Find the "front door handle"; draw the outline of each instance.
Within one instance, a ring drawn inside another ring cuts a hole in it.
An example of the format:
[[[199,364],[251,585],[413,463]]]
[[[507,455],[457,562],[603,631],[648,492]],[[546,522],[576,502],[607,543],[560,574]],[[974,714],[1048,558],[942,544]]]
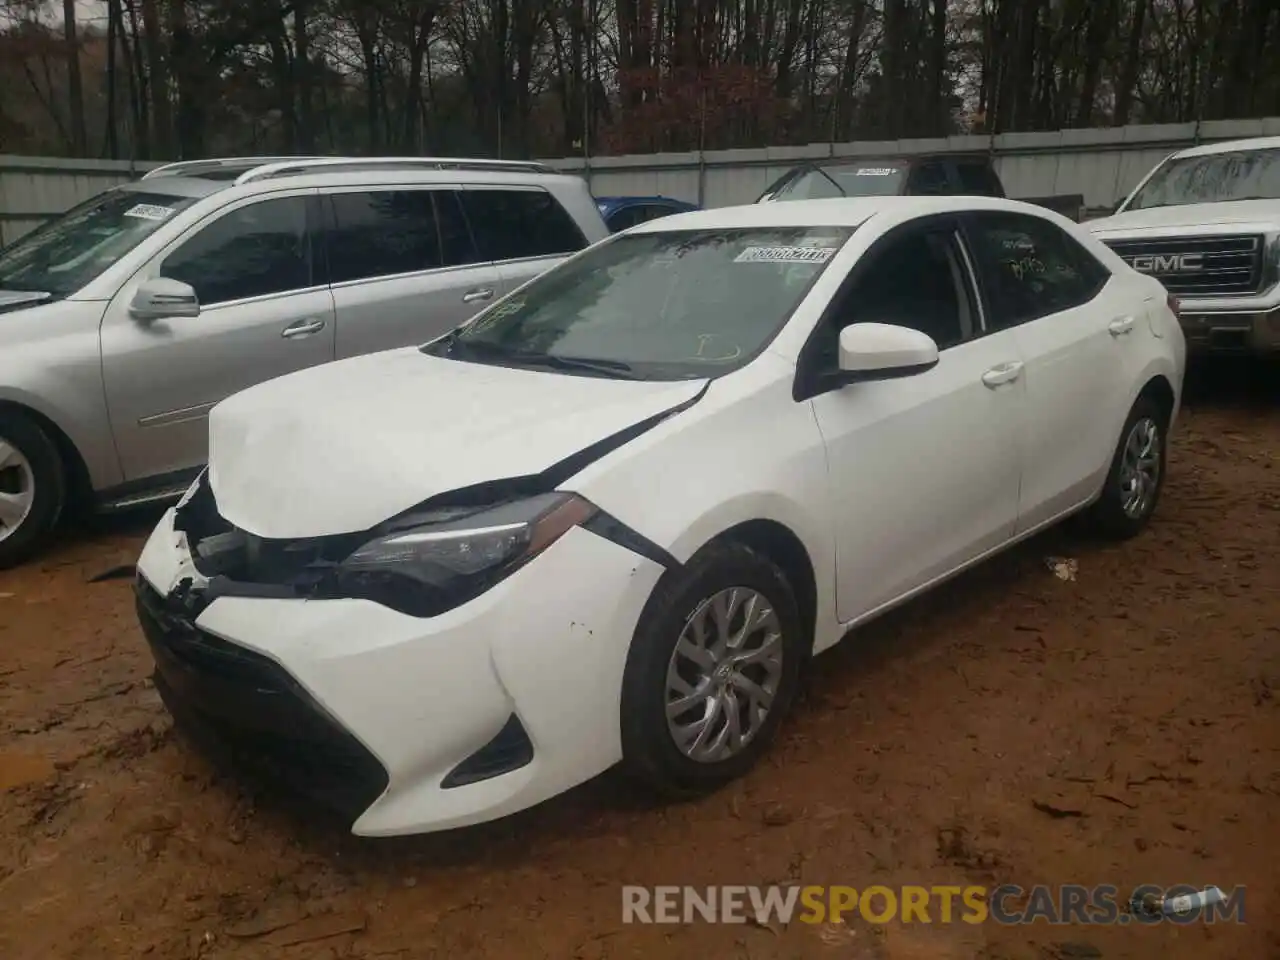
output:
[[[495,291],[491,288],[477,288],[464,293],[462,297],[462,302],[469,303],[480,301],[487,301],[493,297]]]
[[[1115,319],[1109,324],[1108,329],[1112,336],[1117,337],[1129,334],[1133,328],[1136,322],[1134,316],[1127,316]]]
[[[1014,382],[1020,377],[1024,364],[1018,361],[1011,361],[991,368],[982,375],[982,381],[985,386],[994,389],[1002,385]]]
[[[319,318],[311,318],[297,321],[285,328],[280,335],[284,338],[291,339],[306,337],[321,331],[326,326],[326,320]]]

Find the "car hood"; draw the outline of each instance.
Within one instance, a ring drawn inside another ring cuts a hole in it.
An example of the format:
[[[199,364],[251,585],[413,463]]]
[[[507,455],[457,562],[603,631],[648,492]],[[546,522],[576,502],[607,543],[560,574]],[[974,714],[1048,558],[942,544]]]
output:
[[[1280,229],[1280,199],[1215,203],[1190,204],[1143,209],[1089,221],[1086,225],[1099,239],[1115,239],[1131,236],[1137,238],[1175,233],[1196,234],[1258,232]]]
[[[252,387],[214,406],[209,417],[209,481],[221,515],[234,525],[262,537],[288,539],[364,531],[436,495],[486,482],[536,475],[592,445],[697,398],[708,381],[645,382],[616,380],[468,363],[426,355],[416,348],[407,348],[330,363]]]

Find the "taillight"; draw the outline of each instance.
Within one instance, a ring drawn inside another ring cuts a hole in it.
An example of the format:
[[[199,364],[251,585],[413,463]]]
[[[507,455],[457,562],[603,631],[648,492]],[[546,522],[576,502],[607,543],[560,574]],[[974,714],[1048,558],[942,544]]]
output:
[[[1178,298],[1172,294],[1167,294],[1167,306],[1176,318],[1180,318],[1180,302]]]

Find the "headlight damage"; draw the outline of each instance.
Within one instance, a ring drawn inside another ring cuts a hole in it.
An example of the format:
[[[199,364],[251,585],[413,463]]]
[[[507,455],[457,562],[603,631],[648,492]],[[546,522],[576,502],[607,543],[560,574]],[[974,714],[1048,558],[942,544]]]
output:
[[[544,551],[575,526],[584,526],[600,513],[589,501],[570,493],[550,492],[474,507],[426,507],[404,514],[363,533],[285,541],[266,540],[232,526],[218,514],[207,479],[203,478],[176,513],[175,528],[186,535],[198,571],[210,579],[210,588],[219,595],[230,592],[262,595],[264,589],[226,590],[231,582],[249,588],[264,587],[277,596],[367,599],[415,617],[438,615],[476,598]]]
[[[591,503],[573,494],[549,493],[478,510],[448,509],[411,514],[399,519],[392,530],[351,552],[326,579],[336,595],[364,597],[413,615],[433,616],[480,595],[551,545],[572,528],[588,521],[597,511]]]

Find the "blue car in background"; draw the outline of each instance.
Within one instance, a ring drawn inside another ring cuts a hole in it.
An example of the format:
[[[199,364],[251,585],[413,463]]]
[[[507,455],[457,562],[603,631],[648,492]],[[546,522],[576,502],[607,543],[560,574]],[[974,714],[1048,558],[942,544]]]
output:
[[[673,214],[702,209],[698,205],[675,199],[661,196],[615,196],[595,198],[601,215],[609,229],[615,233],[648,221]]]

